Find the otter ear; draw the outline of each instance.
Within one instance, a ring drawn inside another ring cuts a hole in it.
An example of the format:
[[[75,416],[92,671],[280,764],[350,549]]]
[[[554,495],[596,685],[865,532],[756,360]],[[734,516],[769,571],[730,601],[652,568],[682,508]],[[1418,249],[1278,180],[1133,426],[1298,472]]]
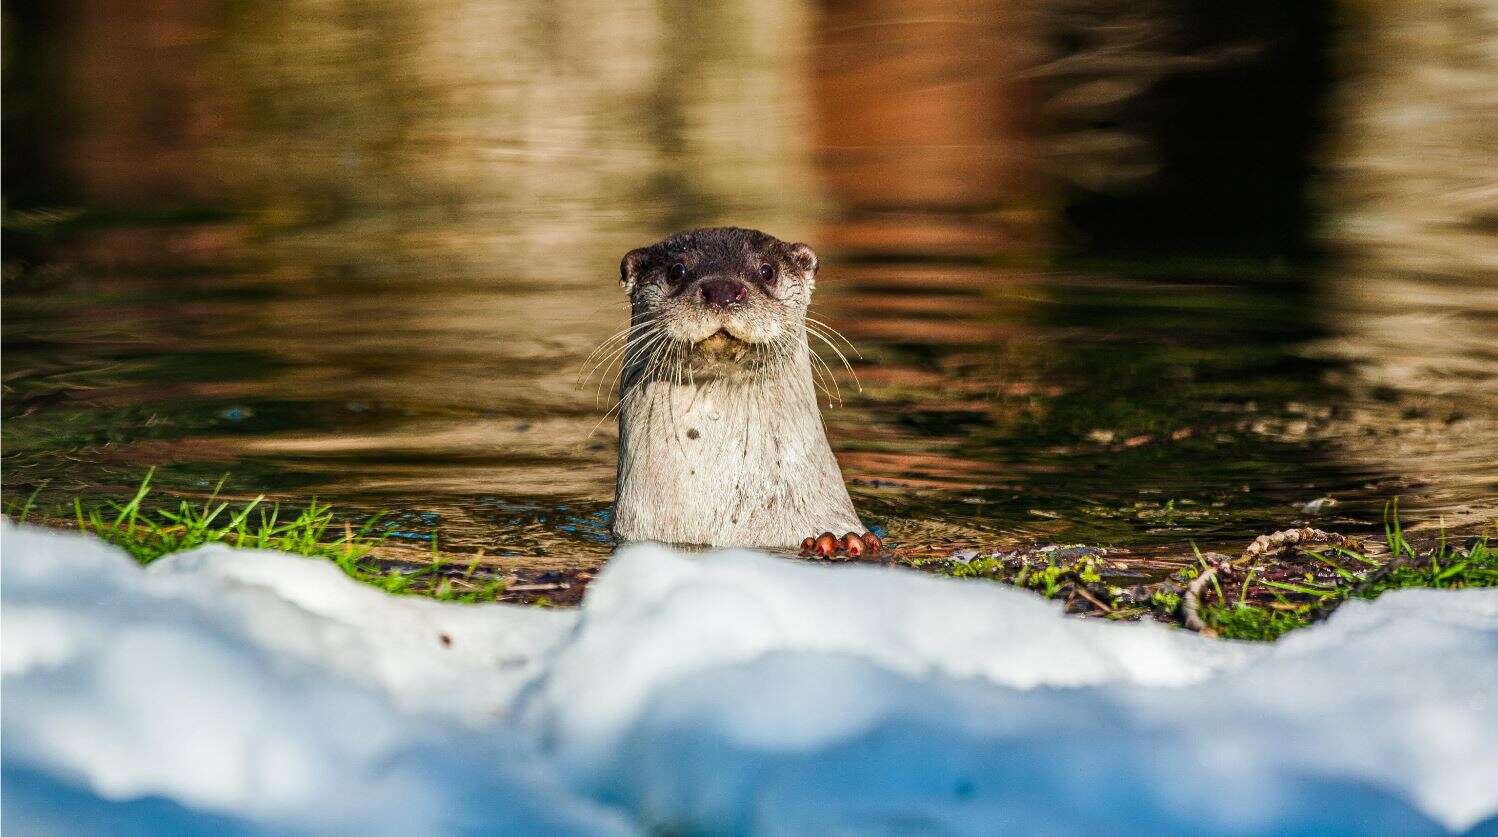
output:
[[[793,264],[805,274],[807,279],[814,278],[819,265],[819,260],[812,248],[802,242],[789,245],[788,255]]]
[[[638,248],[627,253],[623,258],[620,265],[620,281],[626,294],[632,293],[640,277],[648,265],[649,253],[646,248]]]

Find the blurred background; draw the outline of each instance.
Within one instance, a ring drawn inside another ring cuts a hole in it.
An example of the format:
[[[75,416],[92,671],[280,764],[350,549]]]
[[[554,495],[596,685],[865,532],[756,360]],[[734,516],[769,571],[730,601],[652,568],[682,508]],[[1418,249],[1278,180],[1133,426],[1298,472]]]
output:
[[[1385,502],[1399,496],[1411,524],[1490,530],[1498,505],[1498,9],[1492,0],[662,0],[442,0],[64,0],[3,6],[4,487],[7,498],[128,497],[149,466],[166,489],[202,495],[226,472],[231,496],[330,501],[352,516],[388,509],[394,537],[545,562],[598,562],[607,552],[615,441],[606,373],[585,380],[587,354],[627,319],[616,267],[624,251],[690,226],[733,223],[812,243],[824,257],[815,310],[861,349],[826,413],[832,440],[865,514],[905,545],[1079,542],[1154,551],[1231,545],[1302,520],[1345,531],[1378,530]]]

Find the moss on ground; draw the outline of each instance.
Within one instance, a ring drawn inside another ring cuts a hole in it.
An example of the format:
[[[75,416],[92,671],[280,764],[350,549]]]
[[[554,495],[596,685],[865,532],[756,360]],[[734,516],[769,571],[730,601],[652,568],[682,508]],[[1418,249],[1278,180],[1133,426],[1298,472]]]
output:
[[[1116,620],[1152,619],[1185,623],[1203,632],[1225,638],[1268,641],[1324,618],[1343,602],[1407,588],[1451,589],[1498,586],[1498,556],[1485,535],[1458,543],[1443,537],[1418,549],[1405,538],[1394,503],[1389,505],[1383,542],[1368,542],[1303,528],[1260,538],[1239,558],[1199,553],[1160,572],[1157,560],[1152,577],[1139,576],[1140,561],[1114,550],[1083,546],[1047,546],[988,553],[962,548],[945,557],[904,560],[911,566],[958,578],[985,579],[1010,584],[1065,602],[1070,612]],[[411,594],[458,602],[520,601],[548,607],[561,589],[568,603],[575,602],[591,574],[582,571],[567,584],[520,584],[480,566],[478,557],[443,554],[434,533],[429,554],[407,550],[398,560],[379,553],[386,537],[379,514],[354,524],[317,501],[291,512],[260,497],[238,505],[220,499],[217,488],[202,502],[148,507],[152,476],[149,472],[129,502],[73,503],[71,518],[47,516],[38,523],[74,526],[121,547],[142,564],[207,543],[289,552],[329,560],[351,578],[395,594]],[[9,502],[5,512],[20,522],[34,516],[31,499]]]
[[[1384,540],[1366,541],[1311,529],[1287,530],[1257,539],[1240,557],[1196,553],[1177,570],[1149,580],[1129,577],[1131,556],[1091,547],[1041,547],[980,555],[977,550],[959,550],[948,557],[914,562],[916,566],[958,578],[984,578],[1031,589],[1049,598],[1063,598],[1069,611],[1114,619],[1152,618],[1185,624],[1207,634],[1234,639],[1268,641],[1324,618],[1350,599],[1371,599],[1391,590],[1415,588],[1451,589],[1498,586],[1498,555],[1485,535],[1456,542],[1443,535],[1435,542],[1418,548],[1405,537],[1394,502],[1386,510]]]

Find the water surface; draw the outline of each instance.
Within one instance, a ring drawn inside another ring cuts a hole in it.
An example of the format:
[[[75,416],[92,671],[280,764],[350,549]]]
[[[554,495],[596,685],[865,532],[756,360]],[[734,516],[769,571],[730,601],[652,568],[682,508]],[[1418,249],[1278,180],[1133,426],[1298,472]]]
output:
[[[1384,504],[1398,496],[1411,522],[1447,520],[1455,528],[1480,526],[1494,513],[1494,349],[1476,338],[1495,323],[1492,302],[1447,286],[1414,334],[1442,333],[1454,356],[1421,357],[1416,344],[1381,345],[1377,339],[1420,317],[1409,301],[1386,312],[1316,295],[1320,277],[1155,269],[1170,276],[1012,267],[936,260],[826,260],[814,312],[848,336],[861,352],[825,401],[828,430],[860,509],[904,546],[945,550],[953,545],[1076,542],[1139,549],[1239,548],[1255,535],[1303,521],[1344,531],[1377,530]],[[435,530],[446,548],[587,564],[605,555],[616,446],[610,377],[587,377],[586,357],[626,316],[609,251],[579,243],[598,255],[591,271],[553,278],[421,275],[395,267],[385,276],[340,276],[307,264],[166,273],[144,268],[74,267],[12,279],[5,305],[5,483],[12,497],[44,485],[40,501],[126,495],[152,465],[163,487],[200,495],[226,473],[231,496],[269,495],[294,504],[316,496],[350,515],[387,511],[396,537],[422,541]],[[203,224],[97,234],[163,240],[213,234]],[[1338,502],[1314,517],[1298,507],[1323,496]]]
[[[167,4],[150,13],[90,1],[17,7],[7,17],[3,434],[5,494],[53,508],[72,497],[127,497],[151,466],[163,490],[202,496],[225,474],[232,497],[331,502],[350,518],[388,511],[392,538],[545,565],[595,563],[606,555],[615,452],[607,375],[585,382],[584,358],[626,319],[615,271],[624,251],[693,225],[735,223],[810,242],[824,256],[815,311],[860,348],[824,415],[860,510],[909,550],[1067,541],[1188,555],[1192,545],[1234,551],[1255,535],[1304,521],[1346,532],[1375,531],[1394,497],[1413,525],[1491,528],[1498,500],[1498,264],[1492,244],[1490,141],[1478,128],[1491,100],[1490,52],[1460,16],[1377,3],[1342,33],[1325,4],[1270,4],[1227,27],[1215,7],[1133,11],[1102,4],[931,4],[930,15],[872,3],[555,3]],[[1337,501],[1314,517],[1301,509],[1321,497]]]

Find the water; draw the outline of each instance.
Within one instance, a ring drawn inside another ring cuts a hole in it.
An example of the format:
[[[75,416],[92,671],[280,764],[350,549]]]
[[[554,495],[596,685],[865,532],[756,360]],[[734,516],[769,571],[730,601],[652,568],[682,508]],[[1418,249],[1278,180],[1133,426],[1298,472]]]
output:
[[[815,311],[857,344],[856,377],[840,376],[841,405],[828,398],[827,426],[860,509],[907,547],[1079,541],[1139,549],[1225,548],[1309,517],[1295,507],[1327,495],[1338,500],[1315,524],[1350,532],[1375,529],[1385,502],[1399,496],[1411,521],[1446,519],[1469,527],[1494,512],[1493,412],[1466,384],[1446,393],[1373,385],[1339,344],[1358,339],[1335,329],[1359,313],[1315,304],[1301,283],[1194,276],[1189,282],[925,261],[902,263],[828,260]],[[287,283],[261,269],[164,276],[142,271],[81,270],[17,281],[6,298],[5,481],[11,496],[45,484],[44,498],[126,495],[151,465],[166,488],[201,494],[227,472],[233,497],[263,493],[295,503],[315,496],[349,513],[390,511],[396,536],[420,540],[436,529],[447,548],[586,564],[606,555],[616,440],[606,386],[580,384],[590,349],[625,321],[624,301],[602,256],[594,272],[552,281],[395,275],[370,280],[321,275]],[[1475,334],[1493,311],[1449,316],[1446,328]],[[1489,398],[1495,359],[1488,348],[1483,373]],[[143,234],[202,234],[187,224]]]
[[[1498,286],[1477,183],[1490,182],[1465,106],[1482,101],[1481,74],[1431,75],[1420,67],[1453,60],[1441,45],[1295,101],[1248,94],[1289,126],[1333,120],[1343,141],[1324,159],[1306,129],[1235,144],[1213,174],[1200,153],[1173,162],[1170,143],[1124,136],[1099,158],[1031,135],[1022,85],[1050,60],[1032,23],[935,16],[863,26],[857,3],[824,15],[801,3],[723,4],[710,14],[637,15],[586,2],[576,15],[527,1],[493,9],[392,2],[343,15],[299,2],[220,15],[211,5],[177,4],[153,21],[100,4],[63,25],[39,11],[17,17],[7,95],[3,426],[5,495],[53,508],[71,497],[127,497],[151,466],[164,490],[202,496],[226,473],[228,495],[332,503],[350,518],[385,510],[395,539],[500,557],[534,568],[592,566],[606,556],[616,441],[606,390],[581,381],[588,352],[626,321],[616,264],[624,251],[693,224],[741,223],[812,243],[824,256],[814,312],[860,348],[825,419],[859,509],[911,552],[1070,541],[1186,556],[1193,545],[1233,552],[1255,535],[1304,521],[1350,533],[1379,530],[1385,504],[1397,496],[1410,524],[1476,532],[1498,515]],[[1129,216],[1111,235],[1156,240],[1156,255],[1074,262],[1066,235],[1106,235],[1109,216]],[[1330,245],[1328,258],[1178,254],[1259,246],[1296,252],[1318,234]],[[1345,178],[1307,219],[1310,162]],[[1415,125],[1395,108],[1404,99],[1451,110]],[[1061,213],[1084,175],[1099,194]],[[1253,153],[1268,143],[1276,168],[1256,168]],[[812,49],[837,51],[846,61],[808,62]],[[1338,501],[1314,516],[1301,507],[1324,496]]]

